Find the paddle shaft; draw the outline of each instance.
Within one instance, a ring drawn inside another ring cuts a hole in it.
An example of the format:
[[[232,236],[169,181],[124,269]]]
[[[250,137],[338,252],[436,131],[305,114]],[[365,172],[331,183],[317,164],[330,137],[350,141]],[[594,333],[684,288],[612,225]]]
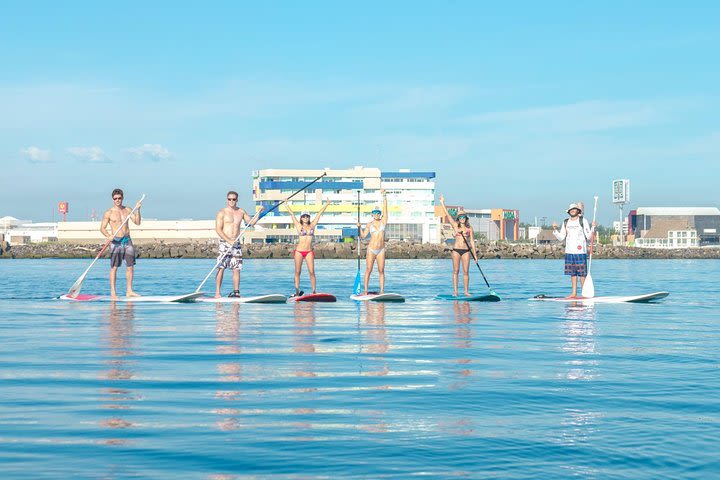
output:
[[[459,235],[462,237],[472,256],[474,261],[482,276],[488,288],[488,289],[492,290],[486,277],[480,266],[477,258],[475,254],[474,250],[470,245],[467,239],[464,234]]]
[[[590,274],[591,262],[592,264],[593,245],[596,232],[595,233],[594,229],[591,235],[589,248],[588,271],[588,275]],[[594,224],[596,220],[597,205],[598,201],[598,196],[594,196],[593,222]]]
[[[67,296],[76,297],[80,290],[81,285],[87,274],[104,252],[118,233],[125,225],[140,205],[144,200],[147,195],[143,194],[140,199],[127,217],[122,222],[118,228],[114,231],[112,236],[108,238],[102,248],[88,267],[72,286],[69,291]]]
[[[361,227],[358,227],[357,242],[357,264],[358,272],[360,272],[360,260],[361,262],[360,251],[361,242],[360,239],[360,231]],[[357,222],[360,223],[360,190],[358,190],[357,213]]]
[[[232,244],[233,245],[239,241],[249,227],[255,225],[260,219],[276,209],[283,203],[309,187],[328,174],[325,171],[324,173],[300,189],[295,192],[286,199],[279,202],[267,211],[259,211],[238,235],[234,240]],[[199,292],[211,275],[213,271],[217,268],[225,257],[232,252],[232,249],[228,249],[223,255],[219,257],[214,266],[206,276],[194,292]]]

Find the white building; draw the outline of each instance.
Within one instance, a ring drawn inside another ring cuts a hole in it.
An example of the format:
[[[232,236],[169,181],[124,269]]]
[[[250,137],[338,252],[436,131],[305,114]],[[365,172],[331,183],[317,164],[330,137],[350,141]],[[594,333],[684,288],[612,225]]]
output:
[[[304,210],[314,216],[322,207],[324,201],[330,201],[330,205],[324,213],[316,233],[320,240],[338,240],[355,235],[359,204],[361,224],[370,221],[372,209],[382,207],[381,189],[385,189],[387,194],[389,222],[386,231],[386,238],[391,239],[416,241],[426,243],[437,243],[439,239],[439,223],[434,214],[435,173],[404,170],[390,172],[357,166],[350,169],[301,170],[297,169],[266,169],[253,172],[253,198],[257,207],[271,208],[324,173],[324,177],[288,202],[297,216]],[[260,229],[253,234],[254,241],[295,241],[296,235],[291,219],[283,205],[262,218],[258,223]]]
[[[48,222],[34,223],[28,220],[20,220],[14,217],[8,216],[0,218],[0,232],[11,245],[57,241],[57,223],[53,222]]]

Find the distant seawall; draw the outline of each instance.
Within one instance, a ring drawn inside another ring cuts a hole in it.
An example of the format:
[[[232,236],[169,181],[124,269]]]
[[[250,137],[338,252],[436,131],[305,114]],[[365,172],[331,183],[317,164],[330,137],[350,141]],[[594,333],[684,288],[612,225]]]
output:
[[[720,248],[668,249],[647,249],[624,247],[600,246],[596,246],[594,258],[637,259],[720,259]],[[102,245],[77,245],[61,243],[48,243],[10,246],[3,242],[0,246],[0,258],[94,258]],[[556,259],[563,258],[564,253],[562,245],[507,244],[501,241],[478,245],[479,259]],[[166,243],[160,241],[138,245],[139,258],[217,258],[217,242]],[[433,259],[450,258],[451,247],[446,245],[390,241],[386,244],[388,258],[411,259]],[[245,258],[280,259],[291,258],[295,244],[246,244],[242,247]],[[356,243],[320,243],[315,245],[316,258],[357,259]],[[361,257],[365,255],[365,245],[361,249]]]

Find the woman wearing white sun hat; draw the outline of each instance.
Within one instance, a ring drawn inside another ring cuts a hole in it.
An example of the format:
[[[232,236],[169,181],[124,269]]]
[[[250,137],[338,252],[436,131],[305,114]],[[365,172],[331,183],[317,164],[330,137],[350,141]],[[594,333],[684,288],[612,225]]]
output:
[[[567,210],[569,218],[565,219],[559,232],[557,222],[553,222],[553,235],[560,241],[565,241],[565,275],[571,276],[572,293],[569,298],[577,297],[578,279],[579,277],[581,288],[587,275],[587,243],[594,231],[597,223],[593,221],[591,226],[582,216],[582,209],[580,205],[576,203],[571,203]]]

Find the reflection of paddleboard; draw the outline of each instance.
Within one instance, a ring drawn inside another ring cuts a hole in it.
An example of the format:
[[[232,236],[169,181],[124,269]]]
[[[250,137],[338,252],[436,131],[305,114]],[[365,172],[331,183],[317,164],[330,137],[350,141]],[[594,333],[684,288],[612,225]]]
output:
[[[529,300],[543,301],[564,302],[595,303],[647,303],[662,299],[668,296],[670,292],[656,292],[648,294],[631,296],[601,296],[589,298],[581,297],[551,297],[537,296]]]
[[[286,295],[276,294],[271,294],[267,295],[254,296],[240,297],[221,297],[217,298],[211,297],[202,297],[198,299],[199,302],[216,303],[285,303],[287,299]]]
[[[466,301],[489,302],[497,302],[501,301],[500,297],[496,295],[489,294],[487,295],[476,295],[466,296],[462,295],[458,296],[448,295],[438,295],[437,298],[440,299],[462,301]]]
[[[362,294],[358,295],[351,295],[351,299],[358,301],[366,301],[389,302],[404,302],[405,298],[401,295],[396,293],[385,293],[381,294],[372,292],[365,295]]]
[[[198,292],[184,295],[166,296],[146,296],[130,297],[120,296],[114,300],[110,296],[102,295],[80,294],[76,297],[70,297],[67,295],[63,295],[59,297],[60,299],[81,302],[93,301],[96,302],[109,302],[113,301],[122,302],[178,302],[195,302],[202,294],[202,292]]]
[[[336,302],[337,298],[333,295],[326,293],[318,293],[314,294],[310,294],[298,296],[292,296],[287,300],[290,302]]]

